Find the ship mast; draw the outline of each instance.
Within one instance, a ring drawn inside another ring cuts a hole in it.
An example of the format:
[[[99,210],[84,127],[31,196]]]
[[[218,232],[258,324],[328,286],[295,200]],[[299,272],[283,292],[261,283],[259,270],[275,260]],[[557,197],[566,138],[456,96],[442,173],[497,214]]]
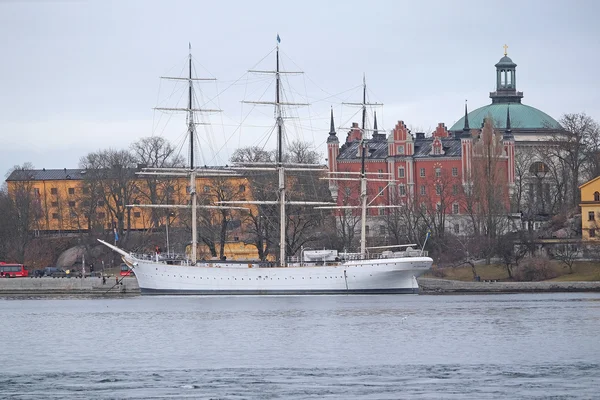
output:
[[[197,260],[197,207],[196,180],[197,174],[194,157],[195,131],[196,124],[194,120],[194,112],[219,112],[222,110],[194,108],[193,81],[213,81],[217,79],[213,78],[192,78],[192,61],[191,42],[189,45],[188,68],[188,78],[168,77],[161,77],[162,79],[177,80],[187,80],[188,84],[188,104],[187,108],[156,108],[156,110],[171,111],[183,111],[187,112],[189,147],[189,165],[190,187],[189,193],[190,197],[192,220],[192,239],[191,260],[194,265]]]
[[[276,67],[274,71],[264,70],[249,70],[249,72],[256,73],[275,74],[275,102],[263,101],[243,101],[243,103],[266,105],[275,105],[277,136],[277,158],[275,168],[278,173],[278,190],[279,194],[277,202],[279,206],[280,220],[280,233],[279,244],[280,250],[279,259],[282,266],[286,266],[286,199],[285,176],[283,130],[284,125],[283,120],[282,106],[307,106],[310,104],[304,103],[290,103],[281,101],[281,74],[300,74],[303,72],[295,71],[280,71],[279,44],[280,40],[278,34],[276,49]],[[221,202],[224,204],[239,204],[242,202]],[[309,204],[306,202],[292,202],[289,204]],[[254,204],[266,204],[263,202],[258,202]],[[253,169],[246,167],[244,169]],[[245,202],[246,205],[251,202]]]
[[[361,145],[361,172],[360,176],[361,190],[361,248],[361,256],[365,257],[366,251],[366,221],[367,199],[367,185],[365,165],[366,151],[365,135],[366,131],[365,129],[366,119],[366,80],[363,74],[363,90],[362,113],[362,131],[360,147]]]
[[[360,147],[361,157],[360,186],[361,210],[361,228],[360,251],[362,257],[366,256],[366,230],[367,200],[367,182],[366,161],[368,144],[366,138],[366,124],[367,106],[381,106],[381,103],[367,103],[366,94],[367,89],[365,76],[363,73],[363,97],[361,103],[341,103],[347,105],[360,106],[362,109],[362,118]]]
[[[275,74],[276,80],[276,104],[275,104],[277,115],[277,146],[278,156],[277,160],[278,178],[279,197],[280,219],[280,262],[282,266],[285,266],[286,243],[285,239],[286,227],[285,198],[286,193],[285,182],[285,172],[283,164],[283,121],[281,109],[280,94],[280,79],[279,56],[279,42],[276,47],[276,70]]]

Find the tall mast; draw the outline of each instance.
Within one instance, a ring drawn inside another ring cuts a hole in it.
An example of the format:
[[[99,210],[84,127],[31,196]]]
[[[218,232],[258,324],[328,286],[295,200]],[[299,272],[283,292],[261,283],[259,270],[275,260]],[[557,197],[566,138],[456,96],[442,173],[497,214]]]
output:
[[[285,239],[286,227],[285,198],[286,193],[285,184],[285,170],[283,164],[283,120],[281,111],[280,94],[280,80],[279,57],[279,44],[277,44],[276,51],[276,100],[277,124],[278,138],[277,136],[278,157],[277,164],[278,172],[280,219],[280,264],[285,267],[286,263],[286,243]]]
[[[195,128],[193,111],[193,92],[192,69],[192,62],[191,43],[189,43],[189,60],[188,95],[188,131],[189,135],[190,157],[190,170],[194,170],[194,132]]]
[[[183,111],[187,112],[188,133],[189,141],[189,154],[190,158],[189,162],[190,190],[190,200],[192,211],[192,241],[191,260],[194,265],[197,260],[197,207],[196,184],[196,179],[197,173],[195,167],[194,153],[195,129],[194,112],[219,112],[222,110],[214,109],[206,109],[194,108],[193,99],[193,81],[213,81],[217,79],[213,78],[193,78],[192,73],[192,62],[191,43],[189,43],[188,74],[188,78],[174,77],[161,77],[162,79],[188,81],[188,103],[187,108],[175,108],[157,107],[156,110],[169,111]]]
[[[367,103],[366,94],[366,78],[363,73],[363,95],[361,103],[343,103],[341,104],[356,106],[360,106],[362,110],[362,119],[360,147],[361,155],[360,189],[361,205],[361,240],[360,238],[361,255],[366,255],[366,221],[367,199],[366,157],[367,157],[367,142],[365,137],[367,132],[366,125],[367,106],[379,106],[383,104],[379,103]]]
[[[361,186],[361,240],[360,244],[361,246],[361,256],[365,256],[366,252],[366,221],[367,199],[367,187],[365,163],[366,154],[365,132],[366,134],[366,79],[364,74],[363,76],[363,90],[362,113],[362,130],[360,146],[361,144]]]
[[[285,173],[283,143],[283,125],[282,106],[307,106],[310,104],[302,103],[281,102],[281,74],[299,74],[303,72],[281,71],[279,63],[279,46],[280,38],[277,34],[276,59],[276,68],[274,71],[270,70],[251,70],[248,72],[259,73],[275,74],[276,85],[275,101],[242,101],[246,103],[264,105],[274,105],[276,113],[277,137],[277,158],[275,167],[278,172],[278,185],[279,195],[278,202],[280,210],[280,241],[279,239],[280,251],[279,260],[281,265],[285,267],[286,261],[286,243],[285,239],[286,227],[286,219],[285,206],[286,202]],[[237,202],[227,202],[232,204]]]
[[[193,92],[192,69],[192,64],[191,43],[189,43],[189,55],[188,94],[188,127],[190,151],[190,192],[192,212],[192,243],[191,260],[193,265],[195,265],[197,260],[197,207],[196,184],[196,177],[194,161],[194,135],[195,127],[193,115]]]

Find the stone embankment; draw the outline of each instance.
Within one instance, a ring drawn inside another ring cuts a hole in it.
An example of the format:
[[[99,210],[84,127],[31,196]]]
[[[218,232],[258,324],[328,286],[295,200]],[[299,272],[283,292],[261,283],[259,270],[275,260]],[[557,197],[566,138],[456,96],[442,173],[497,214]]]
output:
[[[77,278],[56,278],[45,277],[41,278],[10,278],[0,279],[0,295],[72,295],[95,296],[106,296],[139,295],[140,291],[136,279],[132,277],[119,278],[120,283],[116,285],[115,277],[107,278],[105,284],[99,277]],[[470,282],[428,278],[419,278],[420,294],[471,294],[552,292],[600,292],[600,281],[582,282]]]
[[[495,293],[521,293],[544,292],[600,292],[600,281],[570,282],[556,282],[552,281],[534,282],[500,282],[496,281],[478,282],[470,282],[428,278],[419,278],[420,294],[472,294]]]
[[[41,278],[4,278],[0,279],[0,295],[78,295],[93,296],[136,295],[140,293],[137,281],[134,277],[126,277],[121,280],[119,276],[119,283],[117,286],[115,277],[107,277],[105,283],[100,277],[72,278],[60,277],[62,278],[43,277]]]

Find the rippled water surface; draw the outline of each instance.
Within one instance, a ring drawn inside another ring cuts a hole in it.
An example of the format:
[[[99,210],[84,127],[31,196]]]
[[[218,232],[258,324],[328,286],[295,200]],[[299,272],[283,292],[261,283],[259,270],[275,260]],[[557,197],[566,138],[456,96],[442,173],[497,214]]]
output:
[[[203,399],[438,399],[585,399],[600,398],[600,294],[522,294],[475,296],[423,296],[401,295],[373,296],[224,297],[140,297],[117,299],[46,298],[42,299],[0,298],[0,398],[18,399],[198,398]]]

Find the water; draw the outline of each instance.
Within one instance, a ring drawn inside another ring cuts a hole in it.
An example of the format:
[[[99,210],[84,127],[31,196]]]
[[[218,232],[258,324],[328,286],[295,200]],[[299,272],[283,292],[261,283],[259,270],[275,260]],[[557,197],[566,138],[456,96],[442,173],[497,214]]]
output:
[[[117,299],[46,298],[42,299],[0,299],[0,399],[24,399],[195,398],[204,399],[508,399],[599,399],[600,375],[600,293],[586,294],[539,294],[460,296],[348,296],[248,297],[140,297]]]

